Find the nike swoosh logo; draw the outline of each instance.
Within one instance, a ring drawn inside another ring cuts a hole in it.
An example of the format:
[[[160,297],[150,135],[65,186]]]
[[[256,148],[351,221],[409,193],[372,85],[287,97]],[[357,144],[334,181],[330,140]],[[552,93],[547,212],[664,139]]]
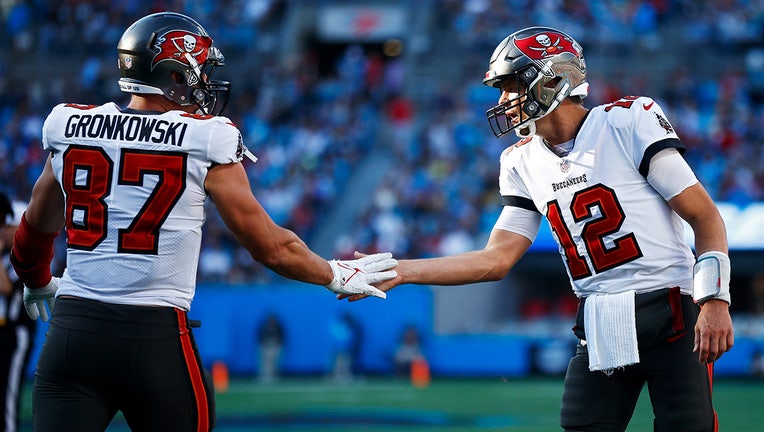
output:
[[[654,102],[654,101],[648,104],[644,104],[643,102],[643,106],[644,110],[648,110],[653,106]]]

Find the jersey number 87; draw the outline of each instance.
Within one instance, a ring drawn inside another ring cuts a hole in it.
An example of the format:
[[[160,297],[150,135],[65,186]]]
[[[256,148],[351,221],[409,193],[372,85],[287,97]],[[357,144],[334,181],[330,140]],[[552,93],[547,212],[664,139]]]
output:
[[[118,185],[143,187],[146,175],[155,175],[158,179],[155,186],[128,227],[118,230],[118,253],[158,254],[159,230],[185,189],[187,154],[180,152],[153,151],[130,149],[122,149],[120,154],[117,181]],[[107,237],[108,211],[106,198],[111,195],[114,162],[102,148],[72,145],[63,153],[62,187],[66,195],[66,225],[68,246],[75,249],[93,250]]]

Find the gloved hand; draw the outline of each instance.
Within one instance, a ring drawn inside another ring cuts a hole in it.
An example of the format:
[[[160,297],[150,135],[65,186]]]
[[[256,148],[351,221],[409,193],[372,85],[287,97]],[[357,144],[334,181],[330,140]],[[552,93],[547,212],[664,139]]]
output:
[[[49,313],[45,306],[46,301],[51,314],[54,308],[56,291],[59,285],[60,278],[53,277],[48,284],[43,287],[34,289],[25,286],[23,294],[23,302],[26,310],[31,319],[36,320],[39,316],[42,321],[48,321],[50,317]]]
[[[393,269],[397,264],[397,260],[392,258],[392,252],[374,254],[355,260],[331,260],[329,263],[334,274],[334,280],[325,287],[334,293],[351,295],[356,294],[364,294],[382,298],[386,298],[386,293],[370,285],[394,278],[398,275]]]

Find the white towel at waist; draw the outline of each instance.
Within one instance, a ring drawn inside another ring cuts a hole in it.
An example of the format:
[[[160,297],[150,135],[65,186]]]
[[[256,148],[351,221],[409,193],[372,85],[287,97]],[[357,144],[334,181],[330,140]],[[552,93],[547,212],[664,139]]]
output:
[[[589,370],[594,371],[603,371],[610,373],[617,368],[639,363],[639,355],[637,342],[635,308],[635,294],[633,290],[617,294],[600,294],[587,297],[584,306],[584,323],[589,359]]]

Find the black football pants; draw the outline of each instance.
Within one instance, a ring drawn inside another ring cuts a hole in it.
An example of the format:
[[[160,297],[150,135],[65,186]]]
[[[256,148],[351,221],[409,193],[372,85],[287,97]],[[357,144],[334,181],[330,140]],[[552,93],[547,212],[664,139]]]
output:
[[[565,431],[618,432],[626,430],[643,387],[646,383],[654,413],[654,432],[710,432],[716,429],[716,417],[711,400],[712,366],[699,363],[698,354],[693,352],[695,326],[699,309],[688,295],[677,296],[673,308],[675,318],[678,313],[685,326],[679,334],[656,342],[639,346],[640,363],[616,370],[609,376],[601,371],[590,371],[588,367],[588,354],[586,346],[579,344],[576,354],[570,361],[565,379],[563,398],[561,410],[561,425]],[[649,312],[651,318],[660,314]],[[655,326],[661,326],[661,322],[654,322]],[[639,309],[636,317],[640,321]]]
[[[105,430],[117,412],[121,411],[132,431],[187,431],[202,432],[211,430],[214,425],[214,395],[209,376],[203,369],[185,312],[174,308],[117,305],[76,298],[65,297],[58,299],[36,370],[33,397],[34,431],[39,432],[74,431],[83,432],[100,432]]]

